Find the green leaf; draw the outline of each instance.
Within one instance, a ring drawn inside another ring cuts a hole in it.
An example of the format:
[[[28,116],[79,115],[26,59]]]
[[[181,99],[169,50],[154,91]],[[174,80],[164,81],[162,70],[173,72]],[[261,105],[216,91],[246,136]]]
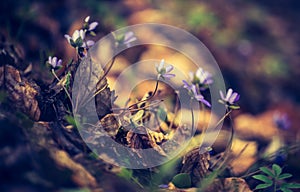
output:
[[[234,109],[239,109],[240,107],[236,105],[230,105],[229,108],[233,109],[236,110]]]
[[[96,36],[96,33],[92,31],[89,33],[93,36]]]
[[[252,176],[253,178],[264,182],[269,184],[270,182],[272,185],[273,181],[271,179],[264,175],[263,175],[259,174],[261,175],[256,175]]]
[[[284,183],[280,186],[286,188],[294,188],[292,189],[300,188],[300,183]]]
[[[273,177],[274,179],[275,175],[274,174],[269,168],[265,167],[260,167],[260,170],[269,176]]]
[[[71,72],[69,71],[67,74],[67,76],[65,86],[67,90],[69,89],[71,76]]]
[[[293,176],[292,174],[288,173],[283,173],[285,174],[281,174],[278,178],[279,180],[289,178]]]
[[[130,180],[131,179],[133,175],[133,171],[129,169],[123,168],[120,170],[122,171],[117,174],[118,176],[123,178],[127,180]]]
[[[280,190],[283,192],[291,192],[293,191],[289,189],[284,187],[280,187]]]
[[[142,118],[144,114],[144,110],[139,110],[134,116],[133,114],[132,121],[134,122],[138,122],[136,121],[142,120]]]
[[[274,172],[276,177],[277,177],[281,174],[282,170],[282,169],[279,165],[275,164],[274,165],[273,163],[272,168]]]
[[[76,44],[73,39],[70,39],[70,42],[71,46],[76,47]]]
[[[90,154],[89,152],[89,157],[93,158],[94,159],[98,159],[99,157],[96,153],[92,152]]]
[[[264,189],[269,187],[272,186],[272,183],[266,183],[264,184],[260,184],[256,186],[255,190],[260,189]]]
[[[220,168],[215,170],[207,176],[202,179],[204,180],[201,180],[200,186],[197,191],[202,191],[200,192],[204,191],[211,185],[224,169],[222,168]]]
[[[187,188],[191,187],[192,183],[191,182],[191,178],[189,174],[185,173],[180,173],[173,177],[172,182],[177,188]]]
[[[80,37],[78,37],[75,42],[75,44],[79,47],[81,47],[83,44],[83,39]]]
[[[76,127],[76,123],[77,123],[74,117],[70,115],[66,115],[65,118],[66,121],[71,125],[72,125]]]

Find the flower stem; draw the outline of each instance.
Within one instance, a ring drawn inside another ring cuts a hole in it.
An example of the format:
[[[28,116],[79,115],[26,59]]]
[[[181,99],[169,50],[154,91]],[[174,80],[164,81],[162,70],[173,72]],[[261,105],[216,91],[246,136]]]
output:
[[[225,120],[226,117],[229,116],[232,111],[233,110],[228,110],[230,111],[226,111],[228,112],[217,122],[216,127],[219,126],[220,123]]]
[[[70,95],[64,85],[62,85],[62,87],[64,90],[67,96],[70,101],[72,108],[73,108],[72,100]],[[59,82],[61,82],[61,78],[60,80],[59,78],[56,74],[53,68],[51,71],[53,75],[57,80]]]
[[[193,99],[190,99],[191,115],[192,115],[192,134],[194,134],[194,114],[192,102]]]
[[[128,108],[129,109],[136,105],[143,103],[146,103],[144,102],[148,101],[153,98],[156,93],[158,89],[159,80],[159,76],[156,81],[156,85],[154,90],[152,94],[147,98],[143,100],[139,101],[138,102],[133,104],[126,108]]]

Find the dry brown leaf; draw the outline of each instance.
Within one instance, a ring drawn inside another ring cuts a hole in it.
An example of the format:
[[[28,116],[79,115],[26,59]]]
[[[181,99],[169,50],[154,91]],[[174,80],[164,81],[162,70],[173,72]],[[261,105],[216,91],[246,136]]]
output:
[[[139,126],[133,130],[130,130],[127,134],[126,138],[129,146],[130,147],[134,149],[145,149],[152,148],[156,151],[161,155],[163,156],[167,156],[163,149],[156,143],[159,141],[163,141],[166,137],[161,134],[163,133],[155,133],[147,128],[143,126]]]
[[[227,178],[220,180],[221,179],[217,179],[204,191],[207,192],[225,192],[223,191],[230,192],[251,192],[251,191],[248,185],[245,181],[244,179],[239,178],[235,178],[231,177],[233,178]]]
[[[205,177],[210,172],[209,169],[210,163],[209,165],[210,156],[209,152],[203,153],[205,154],[200,154],[200,152],[199,148],[195,148],[186,155],[184,157],[182,163],[183,165],[181,169],[180,173],[186,173],[190,174],[192,182],[192,185],[195,186],[199,183],[201,179]]]

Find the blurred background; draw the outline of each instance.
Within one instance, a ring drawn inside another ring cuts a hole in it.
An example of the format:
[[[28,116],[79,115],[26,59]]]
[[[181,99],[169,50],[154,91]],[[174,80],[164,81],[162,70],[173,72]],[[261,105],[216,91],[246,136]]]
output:
[[[300,113],[299,107],[300,97],[300,67],[299,63],[300,55],[300,0],[282,0],[270,1],[266,0],[228,1],[217,0],[189,1],[178,0],[170,1],[148,0],[101,1],[91,0],[79,1],[71,0],[49,1],[28,0],[18,1],[7,1],[0,1],[0,32],[18,47],[26,61],[33,64],[33,70],[32,75],[34,79],[49,82],[53,79],[45,65],[45,61],[49,55],[55,55],[67,61],[75,57],[74,52],[65,39],[63,34],[72,34],[74,30],[80,28],[85,17],[91,15],[91,21],[99,22],[94,39],[96,41],[110,32],[125,26],[141,23],[150,22],[166,24],[178,27],[188,31],[201,40],[208,48],[216,59],[223,74],[227,87],[231,87],[241,94],[240,104],[241,108],[235,115],[235,126],[240,137],[246,140],[261,140],[267,143],[278,142],[273,139],[276,135],[280,138],[280,142],[286,145],[297,142],[300,137],[299,133]],[[112,69],[111,74],[117,73],[120,68],[125,67],[141,59],[150,58],[156,55],[159,59],[167,55],[174,61],[179,62],[183,65],[190,65],[187,61],[170,50],[162,49],[158,52],[146,46],[142,49],[132,48],[126,52],[127,57],[121,57],[117,60],[118,65]],[[286,115],[289,123],[288,129],[282,129],[274,120],[277,115]],[[299,154],[288,159],[291,165],[296,168],[293,172],[297,176]]]
[[[234,1],[225,3],[221,0],[207,1],[160,1],[150,0],[140,1],[136,0],[114,1],[97,1],[93,0],[79,1],[71,0],[53,1],[35,1],[25,0],[23,1],[2,1],[0,5],[0,14],[1,33],[5,34],[7,38],[19,45],[27,61],[33,62],[34,70],[44,66],[44,60],[49,54],[54,54],[66,60],[70,59],[74,52],[65,39],[63,34],[72,34],[74,30],[80,28],[85,17],[89,14],[93,20],[97,21],[101,24],[97,29],[97,35],[94,40],[99,39],[110,32],[122,27],[139,23],[152,22],[172,25],[187,30],[201,40],[213,54],[222,71],[228,86],[237,89],[241,94],[241,102],[242,110],[256,115],[270,108],[297,108],[300,96],[300,87],[297,81],[300,76],[299,59],[300,48],[299,43],[299,26],[300,4],[297,0],[257,1],[252,0],[246,1]],[[130,63],[137,59],[133,58]]]

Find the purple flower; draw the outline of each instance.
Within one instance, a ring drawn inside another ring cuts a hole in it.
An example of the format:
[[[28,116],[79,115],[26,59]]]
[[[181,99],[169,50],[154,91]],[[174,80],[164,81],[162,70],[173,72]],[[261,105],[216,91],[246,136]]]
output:
[[[123,34],[117,35],[114,33],[111,34],[114,36],[116,42],[115,43],[116,47],[121,46],[119,45],[124,45],[128,48],[131,47],[131,43],[137,40],[137,38],[133,32],[131,31],[129,31]]]
[[[192,72],[189,73],[190,79],[192,83],[196,85],[197,84],[199,85],[200,89],[201,90],[205,90],[209,85],[213,83],[212,74],[207,71],[203,70],[202,68],[198,68],[198,69],[195,74]]]
[[[130,32],[126,32],[124,36],[123,43],[123,44],[127,46],[128,49],[131,45],[130,45],[132,42],[137,40],[137,39],[132,31],[128,31]]]
[[[176,74],[174,74],[169,73],[173,70],[173,66],[171,65],[170,65],[166,67],[164,67],[165,61],[164,63],[164,59],[162,59],[159,65],[156,65],[156,69],[160,77],[162,77],[164,79],[170,79],[176,76],[174,75]]]
[[[49,56],[48,60],[48,64],[50,64],[53,69],[56,69],[62,66],[62,61],[60,58],[59,61],[57,57],[53,57]]]
[[[289,129],[289,128],[291,124],[286,113],[284,113],[276,112],[273,116],[273,121],[276,126],[280,129],[286,130]]]
[[[211,105],[208,101],[204,99],[204,97],[200,92],[200,90],[198,90],[197,86],[193,84],[191,86],[188,82],[184,80],[182,81],[184,85],[182,86],[188,90],[190,95],[194,98],[200,102],[201,102],[206,105],[206,106],[211,107]]]
[[[90,17],[91,16],[87,16],[84,21],[83,29],[87,31],[85,32],[91,32],[98,26],[98,22],[95,22],[89,23]]]
[[[91,40],[87,40],[89,41],[83,42],[83,47],[85,48],[89,48],[93,46],[95,42]]]
[[[209,107],[211,107],[211,105],[208,101],[204,99],[204,96],[199,92],[201,91],[197,89],[196,85],[192,84],[191,87],[191,93],[193,94],[193,98],[194,98],[198,101],[203,103],[204,104]]]
[[[222,91],[220,89],[220,91],[221,100],[218,101],[224,104],[227,105],[231,108],[233,109],[237,109],[240,107],[235,104],[238,100],[239,100],[240,96],[237,92],[233,92],[233,91],[230,87],[227,92],[226,97],[224,97],[224,95]]]
[[[192,87],[192,85],[188,85],[190,84],[186,81],[184,80],[182,81],[184,85],[182,86],[185,88],[189,91],[191,91]]]

